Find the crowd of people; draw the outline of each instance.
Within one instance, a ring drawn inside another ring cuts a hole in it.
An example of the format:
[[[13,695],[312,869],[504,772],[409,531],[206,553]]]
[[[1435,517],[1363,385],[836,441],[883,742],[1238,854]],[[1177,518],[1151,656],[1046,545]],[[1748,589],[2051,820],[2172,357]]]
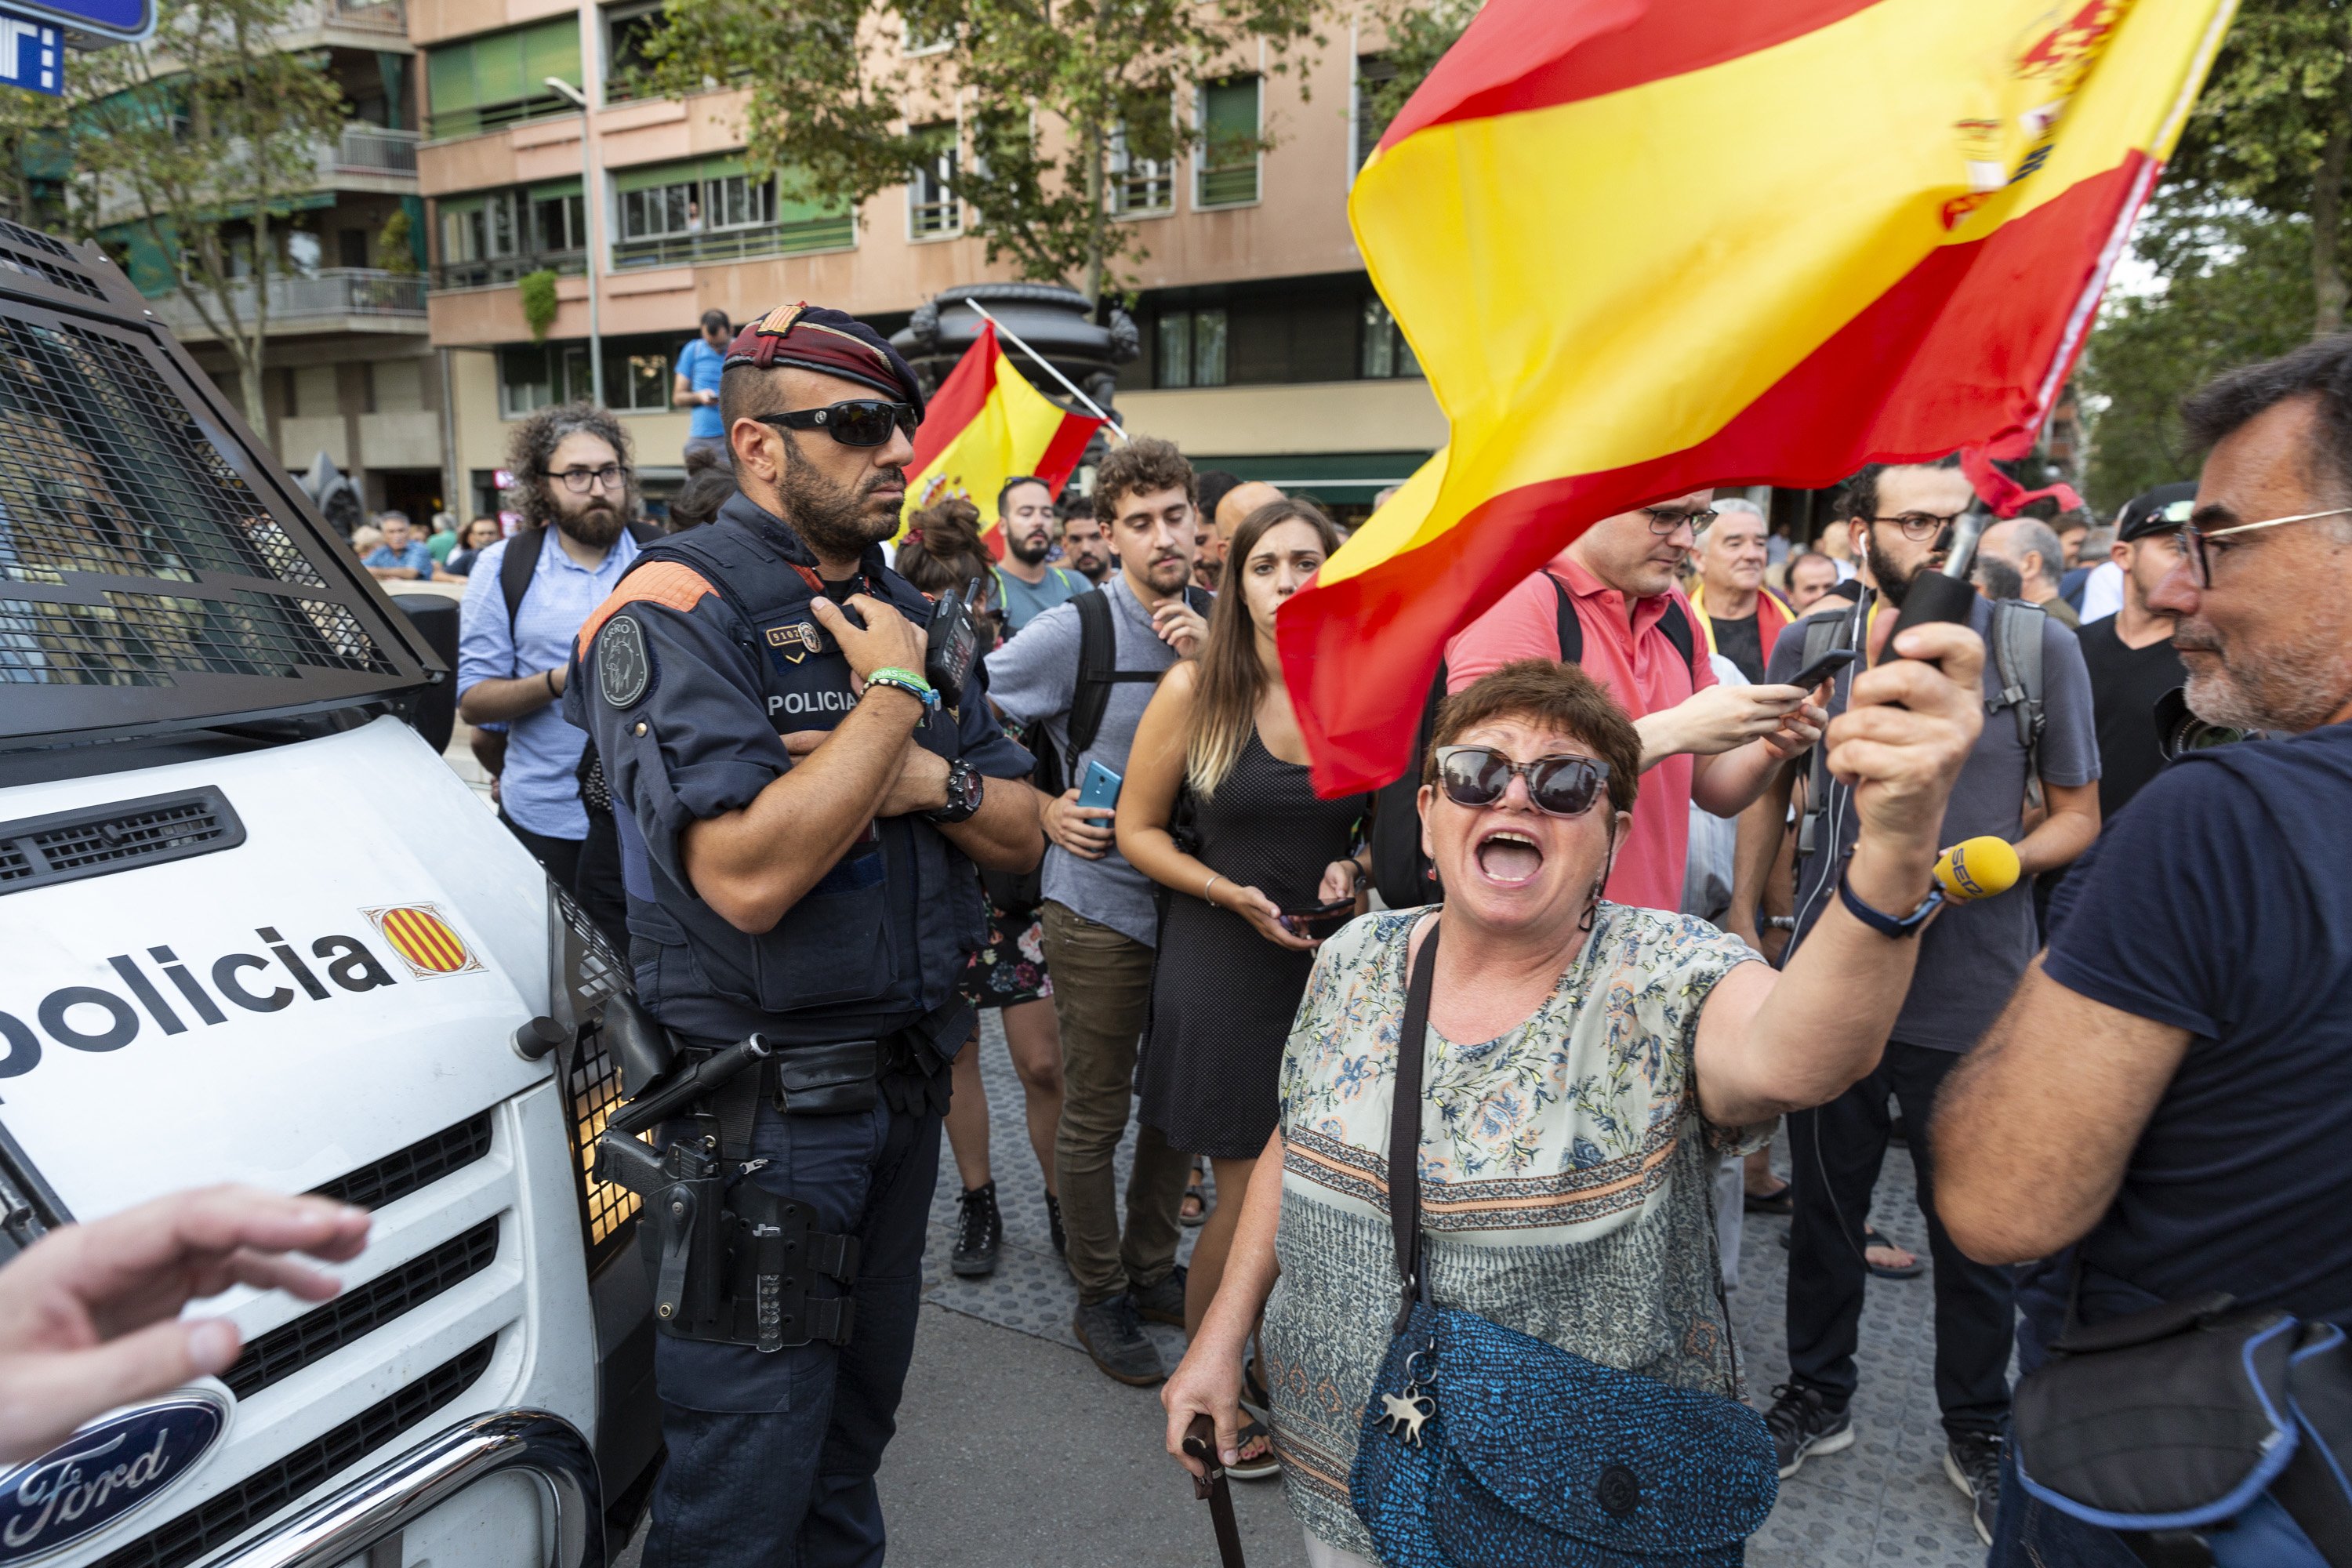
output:
[[[662,1341],[669,1448],[647,1562],[700,1560],[716,1508],[772,1460],[810,1561],[877,1562],[883,1536],[872,1480],[911,1350],[920,1221],[942,1141],[961,1185],[952,1271],[984,1279],[1004,1245],[980,1058],[979,1009],[999,1010],[1081,1346],[1107,1377],[1163,1389],[1171,1454],[1205,1415],[1226,1476],[1282,1479],[1318,1568],[1390,1558],[1405,1522],[1350,1485],[1385,1418],[1465,1443],[1475,1421],[1394,1337],[1463,1312],[1509,1331],[1513,1355],[1608,1370],[1634,1407],[1667,1394],[1746,1401],[1727,1319],[1743,1213],[1787,1216],[1786,1381],[1692,1438],[1738,1490],[1853,1447],[1862,1306],[1873,1277],[1930,1292],[1945,1469],[1999,1564],[2137,1562],[2124,1525],[2025,1483],[2011,1364],[2036,1376],[2070,1333],[2215,1292],[2317,1323],[2352,1321],[2352,1213],[2338,1151],[2352,1116],[2346,896],[2311,855],[2352,796],[2352,336],[2225,377],[2190,400],[2203,476],[2137,497],[2114,519],[2011,517],[1982,531],[1967,623],[1896,624],[1982,507],[1956,458],[1866,467],[1838,490],[1832,525],[1798,545],[1744,496],[1699,489],[1595,523],[1450,639],[1409,773],[1377,795],[1318,798],[1273,636],[1277,614],[1343,541],[1314,501],[1211,471],[1148,436],[1111,448],[1083,497],[1029,476],[899,516],[920,387],[887,343],[845,316],[820,310],[737,333],[719,317],[678,380],[703,425],[665,532],[644,522],[627,430],[606,410],[570,404],[515,426],[512,538],[379,520],[372,573],[465,577],[458,696],[509,828],[633,958],[641,998],[688,1043],[823,1012],[863,1026],[883,1091],[834,1118],[759,1102],[744,1172],[796,1184],[826,1227],[865,1237],[857,1354],[819,1339],[789,1378]],[[1926,1262],[1868,1219],[1888,1151],[1910,1156]],[[2017,885],[1979,896],[1936,868],[1954,844],[1990,837],[2014,849]],[[943,671],[917,623],[945,595],[970,595],[979,662]],[[257,1244],[342,1256],[349,1222],[289,1209]],[[2255,738],[2169,757],[2182,713]],[[153,1364],[203,1367],[228,1353],[192,1329]],[[903,912],[887,900],[908,867],[950,879]],[[1171,1369],[1143,1325],[1182,1328],[1189,1349]]]

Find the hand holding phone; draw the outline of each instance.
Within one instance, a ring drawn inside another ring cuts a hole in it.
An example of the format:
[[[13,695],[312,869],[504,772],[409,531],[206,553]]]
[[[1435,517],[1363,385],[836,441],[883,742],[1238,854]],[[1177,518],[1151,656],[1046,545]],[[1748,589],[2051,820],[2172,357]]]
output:
[[[1859,656],[1855,649],[1841,647],[1830,649],[1792,677],[1785,683],[1803,689],[1809,694],[1819,686],[1854,661]]]
[[[1281,925],[1295,935],[1318,942],[1328,938],[1356,917],[1356,899],[1351,896],[1327,901],[1304,910],[1284,911],[1280,918]]]
[[[1123,782],[1122,775],[1090,759],[1085,773],[1076,803],[1081,809],[1114,810]]]

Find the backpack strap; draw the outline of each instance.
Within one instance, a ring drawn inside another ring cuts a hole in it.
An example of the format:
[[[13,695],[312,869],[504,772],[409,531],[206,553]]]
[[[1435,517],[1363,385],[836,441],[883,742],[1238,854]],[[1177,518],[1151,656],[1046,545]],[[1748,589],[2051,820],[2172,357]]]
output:
[[[1992,605],[1989,641],[2001,690],[1987,706],[1993,713],[2007,709],[2012,715],[2027,763],[2027,800],[2039,805],[2042,795],[2038,765],[2040,742],[2046,725],[2044,696],[2043,631],[2048,614],[2040,605],[2019,600],[2001,600]]]
[[[519,530],[509,540],[500,564],[499,583],[508,616],[511,641],[520,610],[542,554],[545,531],[543,525]],[[642,549],[665,537],[662,530],[642,522],[625,524],[626,533]]]
[[[1680,601],[1670,598],[1669,603],[1657,625],[1676,649],[1685,665],[1692,668],[1695,689],[1698,657],[1696,649],[1696,638],[1688,614]]]
[[[1547,570],[1544,574],[1554,589],[1556,596],[1556,623],[1560,661],[1567,664],[1580,664],[1583,637],[1581,624],[1568,589],[1557,575]]]

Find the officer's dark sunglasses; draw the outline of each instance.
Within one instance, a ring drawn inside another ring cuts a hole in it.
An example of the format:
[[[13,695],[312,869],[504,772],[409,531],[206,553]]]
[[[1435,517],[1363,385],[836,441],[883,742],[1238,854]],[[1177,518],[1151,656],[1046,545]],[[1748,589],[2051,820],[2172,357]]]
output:
[[[835,403],[825,407],[756,416],[761,422],[786,429],[818,429],[827,432],[839,444],[861,448],[887,445],[895,427],[913,438],[919,416],[910,404],[877,399],[859,399]]]
[[[1460,805],[1475,808],[1491,805],[1504,795],[1514,774],[1525,777],[1532,804],[1544,814],[1564,817],[1580,816],[1591,809],[1610,773],[1606,761],[1580,756],[1550,756],[1522,763],[1488,746],[1464,745],[1440,748],[1437,752],[1439,784],[1449,799]]]

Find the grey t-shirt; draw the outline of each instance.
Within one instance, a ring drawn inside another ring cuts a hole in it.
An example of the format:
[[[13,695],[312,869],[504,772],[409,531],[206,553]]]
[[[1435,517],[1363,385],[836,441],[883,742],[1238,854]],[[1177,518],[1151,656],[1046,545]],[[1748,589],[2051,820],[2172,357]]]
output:
[[[1910,989],[1890,1037],[1900,1042],[1957,1052],[1972,1048],[2003,1008],[2038,946],[2030,879],[1998,897],[1943,909],[1918,939],[1922,944]],[[1939,841],[1945,847],[1984,834],[2013,842],[2022,837],[2027,756],[2011,710],[1987,712],[1983,728],[1948,801]],[[2072,787],[2096,782],[2100,773],[2089,678],[2074,633],[2046,618],[2042,636],[2045,720],[2038,771],[2045,784]],[[1799,865],[1797,898],[1800,944],[1836,894],[1834,879],[1859,830],[1847,790],[1832,784],[1830,805],[1836,837]],[[1770,659],[1768,680],[1785,683],[1801,667],[1809,618],[1782,630]],[[1844,710],[1854,665],[1837,679],[1829,712],[1834,717]],[[1971,627],[1989,637],[1992,605],[1979,596],[1972,610]],[[2001,684],[1989,647],[1982,681],[1988,702],[1998,696]]]
[[[1141,680],[1114,683],[1093,745],[1080,757],[1068,756],[1068,717],[1076,694],[1080,652],[1081,626],[1073,603],[1048,608],[987,658],[989,696],[1004,715],[1022,725],[1041,724],[1066,762],[1066,780],[1071,787],[1082,782],[1089,760],[1124,775],[1139,722],[1156,687]],[[1078,914],[1147,945],[1156,945],[1157,920],[1150,882],[1113,849],[1101,860],[1087,860],[1048,842],[1044,863],[1043,894]],[[1102,589],[1112,605],[1116,670],[1158,673],[1178,662],[1175,651],[1154,632],[1149,614],[1127,585],[1122,574],[1114,574]]]

